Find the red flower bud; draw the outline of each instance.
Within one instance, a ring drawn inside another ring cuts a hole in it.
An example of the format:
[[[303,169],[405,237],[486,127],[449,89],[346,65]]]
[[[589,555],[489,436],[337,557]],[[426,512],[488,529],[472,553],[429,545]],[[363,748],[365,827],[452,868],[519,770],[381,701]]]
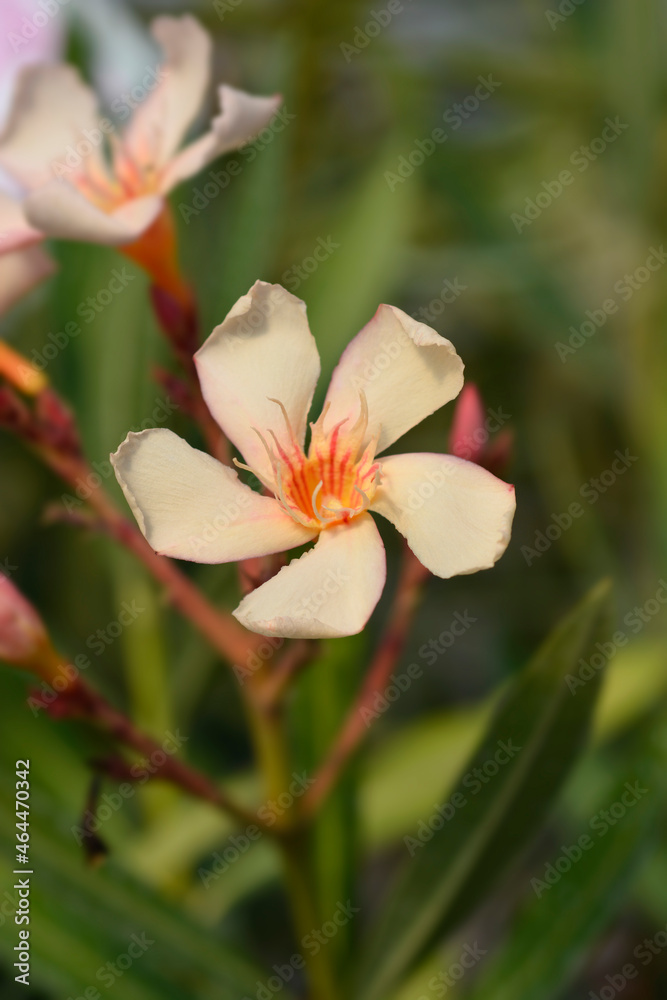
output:
[[[478,464],[488,437],[485,427],[485,414],[482,399],[476,386],[472,383],[467,383],[461,391],[456,404],[453,423],[450,434],[450,450],[453,455]]]
[[[40,617],[32,606],[4,574],[0,574],[0,659],[21,666],[32,666],[50,645],[46,631]]]

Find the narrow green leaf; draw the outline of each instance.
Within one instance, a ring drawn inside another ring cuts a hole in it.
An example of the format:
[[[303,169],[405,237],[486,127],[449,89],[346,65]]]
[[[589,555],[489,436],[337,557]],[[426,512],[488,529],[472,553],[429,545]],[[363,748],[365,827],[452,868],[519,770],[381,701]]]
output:
[[[31,820],[31,851],[39,866],[31,883],[31,927],[32,981],[35,986],[62,997],[83,995],[87,987],[107,987],[120,978],[107,964],[122,969],[122,995],[130,1000],[174,1000],[186,996],[196,1000],[235,1000],[256,995],[257,984],[265,982],[268,974],[242,957],[238,948],[190,921],[121,872],[114,863],[97,870],[86,869],[71,837],[67,839],[54,830],[51,819],[34,814]],[[5,788],[0,803],[0,873],[4,885],[11,887],[17,879],[11,875],[15,829],[11,788]],[[10,962],[14,960],[12,949],[17,939],[10,923],[0,935],[0,955]],[[137,955],[137,939],[145,945]],[[132,964],[126,965],[129,946]]]
[[[356,995],[362,1000],[380,1000],[397,987],[434,941],[460,924],[484,898],[512,859],[536,830],[577,755],[587,732],[600,681],[600,674],[573,692],[565,681],[581,657],[586,658],[597,640],[606,636],[609,582],[603,582],[558,626],[507,692],[483,743],[440,813],[436,807],[420,828],[425,838],[430,834],[429,819],[441,826],[424,845],[416,836],[408,843],[414,856],[405,869],[362,965]]]
[[[405,184],[392,191],[385,180],[384,172],[394,160],[395,139],[372,164],[370,169],[346,204],[337,204],[327,221],[329,229],[320,233],[325,239],[330,237],[338,246],[312,277],[296,293],[307,301],[310,324],[318,344],[322,365],[321,390],[326,387],[330,374],[347,344],[372,317],[380,302],[386,300],[392,289],[392,283],[398,273],[410,229],[414,223],[414,208],[417,191],[413,185]]]
[[[619,802],[641,774],[638,791],[646,790],[612,826],[595,814],[590,818],[582,833],[572,835],[565,843],[570,855],[560,867],[570,866],[553,885],[545,881],[546,868],[542,865],[531,881],[536,894],[524,908],[503,947],[486,965],[468,1000],[554,1000],[566,993],[592,943],[613,917],[618,906],[626,897],[628,884],[645,858],[647,847],[657,831],[653,822],[658,802],[655,792],[664,784],[655,767],[651,779],[646,754],[642,753],[635,768],[628,771],[604,805],[608,808]],[[562,849],[553,861],[561,862]]]

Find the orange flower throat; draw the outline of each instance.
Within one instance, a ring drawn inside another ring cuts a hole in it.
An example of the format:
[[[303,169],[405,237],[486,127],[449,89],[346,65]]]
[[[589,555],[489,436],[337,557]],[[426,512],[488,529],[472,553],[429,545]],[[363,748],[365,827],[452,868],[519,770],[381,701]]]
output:
[[[321,530],[329,526],[346,522],[368,510],[380,482],[381,464],[374,460],[377,436],[364,447],[368,422],[368,410],[365,396],[361,393],[361,414],[352,428],[344,430],[349,418],[340,421],[328,432],[324,432],[324,420],[330,405],[327,405],[316,423],[311,424],[311,440],[307,455],[302,449],[293,433],[284,405],[277,400],[272,400],[280,406],[285,420],[287,434],[284,441],[270,430],[273,446],[256,430],[269,455],[273,472],[272,490],[283,507],[296,521],[306,527]]]

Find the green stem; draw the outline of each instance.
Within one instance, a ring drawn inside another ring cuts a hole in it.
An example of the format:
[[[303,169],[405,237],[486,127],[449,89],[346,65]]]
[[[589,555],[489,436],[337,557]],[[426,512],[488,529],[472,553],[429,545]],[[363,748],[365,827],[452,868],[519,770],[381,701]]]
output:
[[[267,678],[255,675],[246,702],[259,765],[263,773],[267,796],[273,800],[288,790],[291,780],[290,759],[284,727],[284,713],[281,705],[275,703],[267,705],[261,695],[262,685]],[[305,938],[320,926],[321,922],[309,875],[309,832],[307,828],[293,829],[296,810],[293,802],[285,815],[283,823],[288,829],[278,830],[277,844],[282,856],[286,887],[290,902],[296,935],[301,946]],[[310,1000],[338,1000],[333,971],[326,949],[322,947],[315,956],[302,947],[300,952],[304,959],[310,983]]]
[[[300,831],[280,839],[279,844],[282,851],[286,883],[290,899],[294,922],[300,944],[322,924],[314,900],[308,875],[309,839],[307,833]],[[334,978],[334,974],[325,946],[314,955],[305,949],[301,949],[306,965],[311,987],[310,1000],[337,1000],[338,994]]]

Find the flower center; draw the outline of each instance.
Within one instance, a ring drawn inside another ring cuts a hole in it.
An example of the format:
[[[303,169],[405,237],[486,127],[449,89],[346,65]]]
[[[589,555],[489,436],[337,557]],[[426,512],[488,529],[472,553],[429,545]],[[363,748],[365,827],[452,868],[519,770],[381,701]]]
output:
[[[115,135],[110,135],[110,157],[105,159],[104,150],[95,150],[85,158],[81,167],[77,174],[70,179],[84,196],[108,215],[128,201],[139,197],[156,193],[159,188],[160,172],[154,164],[154,158],[146,143],[140,155],[131,151],[127,142]]]
[[[284,413],[287,434],[280,440],[274,432],[269,432],[273,442],[272,446],[258,433],[266,448],[272,465],[274,480],[273,489],[282,506],[297,521],[307,527],[321,530],[331,525],[349,521],[369,508],[380,480],[382,465],[374,460],[377,437],[364,447],[368,418],[368,411],[365,396],[361,393],[361,414],[352,428],[344,429],[349,419],[342,420],[325,434],[323,423],[328,409],[328,405],[316,423],[311,424],[311,440],[307,455],[296,440],[284,407],[278,400],[274,400]]]

